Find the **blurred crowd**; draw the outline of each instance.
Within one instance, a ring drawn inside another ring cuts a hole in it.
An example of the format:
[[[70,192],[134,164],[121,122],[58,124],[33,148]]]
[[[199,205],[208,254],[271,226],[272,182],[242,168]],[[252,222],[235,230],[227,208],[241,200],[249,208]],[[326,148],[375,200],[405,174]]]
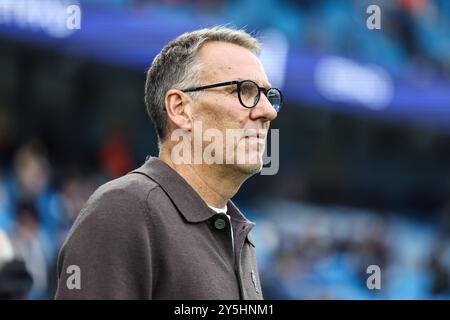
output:
[[[194,16],[208,22],[231,24],[251,31],[256,30],[274,29],[282,32],[291,43],[308,49],[346,56],[381,66],[396,75],[406,76],[410,73],[423,72],[423,76],[450,75],[450,2],[446,0],[277,0],[212,0],[89,0],[81,3],[85,5],[100,5],[109,7],[133,9],[154,12],[172,17]],[[366,28],[366,21],[369,16],[366,12],[367,6],[377,4],[381,9],[381,29],[374,31]],[[261,9],[271,14],[261,14]]]
[[[260,214],[266,214],[256,216],[255,237],[259,246],[257,253],[261,268],[262,285],[268,299],[450,299],[450,234],[447,227],[432,221],[407,218],[394,214],[382,215],[378,212],[330,206],[320,206],[282,201],[273,201],[262,208]],[[380,270],[380,288],[370,290],[367,285],[367,280],[373,273],[368,267],[372,265],[378,266]]]
[[[19,148],[14,156],[11,168],[5,167],[0,167],[0,274],[7,271],[9,264],[14,264],[16,270],[9,274],[9,282],[2,282],[0,293],[0,298],[48,299],[53,297],[56,281],[56,264],[58,252],[74,220],[88,197],[101,182],[107,180],[99,175],[83,174],[79,172],[66,172],[60,184],[56,183],[55,173],[46,154],[44,146],[36,140]],[[25,264],[20,267],[19,261]],[[33,281],[30,283],[29,275]],[[21,267],[23,272],[18,271]]]

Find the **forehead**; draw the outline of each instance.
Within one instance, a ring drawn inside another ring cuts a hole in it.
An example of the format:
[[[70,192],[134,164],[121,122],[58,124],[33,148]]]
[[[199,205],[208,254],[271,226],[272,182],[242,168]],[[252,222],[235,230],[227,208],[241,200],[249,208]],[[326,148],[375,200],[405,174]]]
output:
[[[198,55],[204,67],[201,77],[204,80],[217,82],[228,81],[243,79],[253,80],[263,87],[270,87],[267,77],[262,64],[258,57],[246,48],[231,43],[219,42],[215,41],[204,44],[199,50]]]

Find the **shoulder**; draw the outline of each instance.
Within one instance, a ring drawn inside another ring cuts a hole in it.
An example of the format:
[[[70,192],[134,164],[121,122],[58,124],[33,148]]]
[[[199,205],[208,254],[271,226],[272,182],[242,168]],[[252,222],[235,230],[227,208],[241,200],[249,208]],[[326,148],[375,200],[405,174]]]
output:
[[[152,228],[147,217],[149,208],[143,204],[151,190],[158,189],[158,185],[149,179],[136,174],[130,174],[111,181],[99,187],[91,196],[79,214],[59,253],[58,262],[58,298],[81,298],[116,297],[135,297],[139,287],[140,278],[134,277],[147,273],[150,268],[150,255],[152,251],[151,233]],[[72,265],[76,265],[82,270],[83,278],[83,291],[72,291],[66,289],[67,274],[65,270]]]
[[[102,211],[112,212],[119,211],[129,212],[133,209],[144,209],[145,207],[146,200],[151,191],[159,187],[157,183],[147,177],[141,175],[139,174],[131,173],[108,182],[100,186],[90,197],[81,211],[79,215],[80,218],[93,212]]]
[[[99,187],[90,197],[80,212],[67,236],[61,249],[61,255],[65,256],[69,254],[102,248],[110,248],[106,251],[121,250],[125,252],[136,246],[136,243],[146,243],[151,228],[149,216],[149,208],[145,203],[149,193],[153,190],[158,189],[159,185],[150,179],[138,174],[129,174],[111,181]]]
[[[152,190],[159,189],[159,185],[155,182],[147,177],[137,174],[128,174],[108,182],[100,186],[89,198],[79,214],[68,236],[69,239],[75,233],[85,233],[82,231],[89,231],[97,233],[107,232],[132,233],[138,231],[135,229],[146,229],[148,226],[148,217],[150,208],[147,204],[147,199]]]
[[[138,173],[130,173],[126,175],[108,182],[98,188],[92,195],[88,201],[88,203],[94,204],[102,200],[106,199],[110,200],[119,199],[121,200],[126,199],[144,201],[152,190],[159,187],[157,183],[146,176]]]

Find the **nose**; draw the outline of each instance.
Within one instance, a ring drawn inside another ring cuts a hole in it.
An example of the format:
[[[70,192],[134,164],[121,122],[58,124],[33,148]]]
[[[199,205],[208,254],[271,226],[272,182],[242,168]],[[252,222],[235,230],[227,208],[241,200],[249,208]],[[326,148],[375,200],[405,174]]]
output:
[[[275,119],[277,116],[277,112],[269,101],[267,97],[262,93],[261,92],[260,98],[256,106],[251,109],[250,116],[251,119],[254,120],[261,118],[262,118],[267,121],[271,121]]]

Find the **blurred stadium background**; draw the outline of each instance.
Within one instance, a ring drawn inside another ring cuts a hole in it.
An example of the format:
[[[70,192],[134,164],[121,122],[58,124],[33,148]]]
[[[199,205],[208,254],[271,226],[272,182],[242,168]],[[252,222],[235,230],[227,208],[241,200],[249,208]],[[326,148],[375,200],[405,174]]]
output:
[[[280,129],[280,170],[275,176],[257,176],[247,181],[235,199],[247,215],[257,223],[254,233],[265,297],[271,299],[450,299],[450,0],[262,0],[258,1],[242,0],[96,0],[74,1],[52,0],[0,0],[0,269],[0,298],[48,299],[54,297],[57,253],[73,221],[89,195],[101,184],[140,165],[148,154],[157,155],[156,137],[142,101],[145,70],[165,43],[183,32],[218,24],[241,27],[259,36],[264,45],[263,61],[271,81],[285,92],[286,105],[271,127]],[[12,248],[24,261],[33,278],[31,290],[25,294],[20,293],[25,284],[13,280],[20,279],[21,271],[11,265]],[[65,29],[65,7],[69,3],[79,4],[82,11],[81,30]],[[372,264],[381,266],[381,290],[368,290],[366,267]],[[366,9],[372,3],[381,7],[381,30],[368,30]]]

